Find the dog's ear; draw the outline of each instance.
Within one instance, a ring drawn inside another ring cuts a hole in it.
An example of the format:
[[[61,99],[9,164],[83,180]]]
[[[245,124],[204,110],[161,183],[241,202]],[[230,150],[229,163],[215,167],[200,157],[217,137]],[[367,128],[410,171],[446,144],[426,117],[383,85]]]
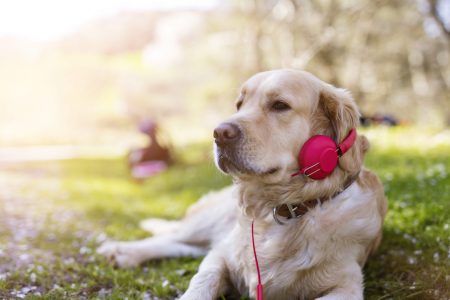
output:
[[[329,126],[328,132],[338,145],[340,143],[345,139],[352,128],[356,128],[359,124],[359,120],[360,114],[351,93],[346,90],[337,88],[328,84],[324,84],[323,88],[320,92],[319,97],[318,110],[321,111],[322,117],[327,119]],[[362,135],[358,135],[356,142],[349,150],[339,161],[340,168],[350,173],[354,173],[361,169],[364,157],[364,153],[368,150],[369,144],[366,138]]]
[[[338,144],[343,141],[351,129],[356,127],[359,123],[359,119],[360,115],[356,105],[351,95],[347,90],[336,88],[330,85],[326,84],[320,92],[318,105],[320,110],[324,113],[325,117],[330,121],[332,130],[332,137],[335,141]]]

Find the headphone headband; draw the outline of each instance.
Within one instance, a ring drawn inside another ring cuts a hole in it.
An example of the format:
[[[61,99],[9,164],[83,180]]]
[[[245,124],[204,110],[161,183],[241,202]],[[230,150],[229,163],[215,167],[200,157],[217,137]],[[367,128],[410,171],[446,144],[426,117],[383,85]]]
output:
[[[354,143],[356,139],[356,129],[354,128],[352,128],[347,136],[338,146],[338,150],[339,156],[341,156],[347,152],[351,147]]]

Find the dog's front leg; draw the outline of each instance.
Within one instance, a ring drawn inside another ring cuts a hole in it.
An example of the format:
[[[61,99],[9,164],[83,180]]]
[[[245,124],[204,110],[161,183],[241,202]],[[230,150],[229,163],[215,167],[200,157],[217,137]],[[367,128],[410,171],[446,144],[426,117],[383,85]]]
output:
[[[228,272],[224,258],[218,250],[213,249],[204,259],[200,266],[197,274],[192,279],[187,290],[180,300],[196,300],[203,299],[201,300],[217,299],[222,294],[226,292],[227,284],[226,280]]]
[[[315,300],[363,300],[363,279],[361,267],[355,262],[344,267],[341,272],[338,273],[339,279],[334,287],[328,293],[321,297]]]

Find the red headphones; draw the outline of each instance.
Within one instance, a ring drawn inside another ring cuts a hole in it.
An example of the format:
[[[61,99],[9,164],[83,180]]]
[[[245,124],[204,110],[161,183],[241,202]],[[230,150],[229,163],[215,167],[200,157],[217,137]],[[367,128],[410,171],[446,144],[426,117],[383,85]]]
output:
[[[323,179],[330,175],[336,167],[340,157],[347,152],[349,148],[353,145],[356,139],[356,129],[352,128],[346,138],[338,146],[330,137],[322,135],[315,135],[306,141],[299,153],[298,161],[300,170],[290,176],[295,176],[303,174],[312,179],[318,180]]]

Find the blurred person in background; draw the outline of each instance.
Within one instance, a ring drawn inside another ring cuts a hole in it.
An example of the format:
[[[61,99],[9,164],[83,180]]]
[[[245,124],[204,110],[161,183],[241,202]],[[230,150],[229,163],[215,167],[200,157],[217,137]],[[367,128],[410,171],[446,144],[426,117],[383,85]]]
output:
[[[149,139],[147,146],[140,148],[132,149],[128,155],[128,161],[132,177],[136,179],[144,179],[154,175],[166,169],[173,161],[169,145],[162,145],[158,138],[158,126],[156,122],[150,119],[146,119],[139,124],[139,131],[147,136]]]

